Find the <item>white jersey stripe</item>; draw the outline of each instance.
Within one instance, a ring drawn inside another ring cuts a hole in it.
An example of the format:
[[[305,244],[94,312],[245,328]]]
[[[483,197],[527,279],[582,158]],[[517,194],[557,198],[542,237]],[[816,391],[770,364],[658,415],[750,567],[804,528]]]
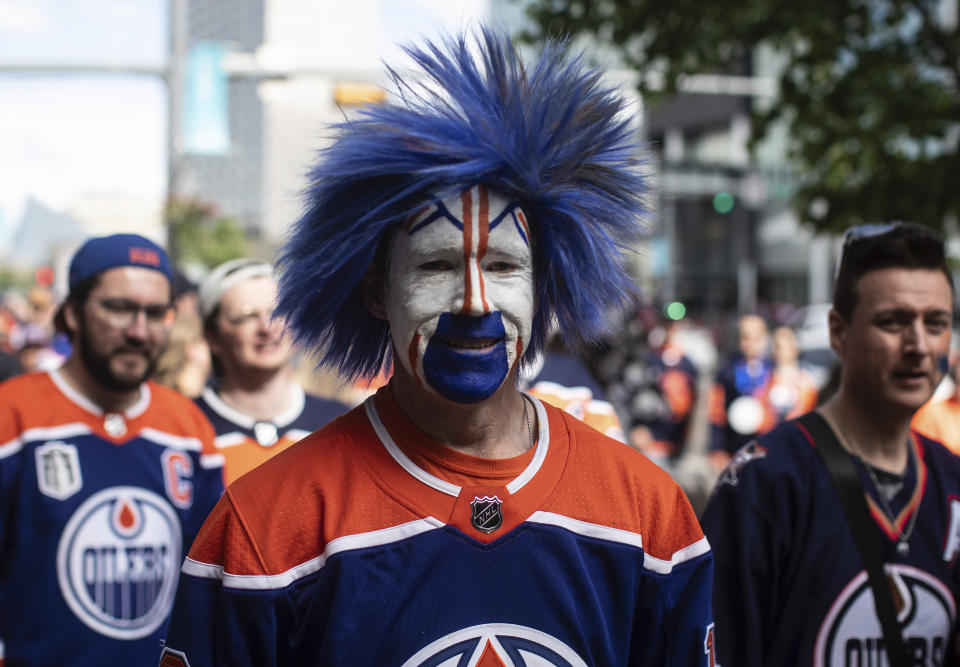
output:
[[[684,548],[673,553],[670,560],[659,559],[651,556],[647,553],[644,554],[644,568],[658,574],[671,574],[673,567],[687,561],[692,560],[709,552],[710,547],[706,537],[703,538]]]
[[[583,536],[616,542],[642,549],[642,535],[624,530],[582,521],[562,515],[549,512],[537,511],[527,520],[531,522],[558,526]]]
[[[199,438],[173,435],[150,427],[144,427],[140,433],[140,436],[161,445],[176,449],[191,451],[202,451],[202,442]]]
[[[43,442],[90,434],[92,430],[84,423],[72,423],[53,427],[38,427],[25,430],[17,437],[6,443],[0,445],[0,459],[10,456],[20,451],[26,442]]]
[[[402,468],[419,481],[450,496],[457,497],[461,491],[461,487],[438,477],[424,470],[407,457],[393,439],[380,418],[375,406],[374,396],[364,402],[364,409],[378,437],[391,456]],[[541,402],[533,397],[529,397],[534,404],[539,424],[537,448],[529,464],[519,475],[506,485],[506,489],[513,495],[537,474],[546,459],[549,447],[549,427],[546,412]]]
[[[442,527],[443,523],[433,517],[432,516],[372,532],[345,536],[333,540],[327,545],[322,554],[281,573],[273,575],[240,575],[227,573],[222,566],[199,562],[188,557],[181,568],[181,573],[201,578],[221,580],[224,588],[243,590],[277,590],[290,585],[301,579],[322,569],[328,559],[338,553],[375,546],[380,546],[400,541]]]
[[[582,521],[554,513],[538,511],[531,516],[528,521],[561,527],[583,536],[616,542],[643,549],[643,540],[641,534]],[[695,542],[673,553],[669,560],[656,558],[644,552],[643,568],[658,574],[670,574],[675,566],[703,555],[710,551],[710,546],[705,536]]]

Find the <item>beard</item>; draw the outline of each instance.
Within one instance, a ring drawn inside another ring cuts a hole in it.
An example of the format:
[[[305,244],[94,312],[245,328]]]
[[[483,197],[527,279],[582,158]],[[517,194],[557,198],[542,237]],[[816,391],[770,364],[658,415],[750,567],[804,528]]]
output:
[[[137,388],[156,371],[157,355],[151,356],[148,350],[141,346],[128,344],[113,350],[109,353],[104,354],[95,349],[87,336],[79,336],[77,342],[81,359],[91,376],[106,388],[113,391],[131,391]],[[142,354],[147,363],[142,372],[134,374],[118,374],[111,367],[111,362],[113,355],[119,352],[133,352]]]

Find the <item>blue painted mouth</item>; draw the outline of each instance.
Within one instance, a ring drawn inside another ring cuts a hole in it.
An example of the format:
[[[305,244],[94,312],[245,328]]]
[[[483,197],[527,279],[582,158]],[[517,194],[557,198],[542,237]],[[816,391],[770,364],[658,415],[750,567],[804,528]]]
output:
[[[423,361],[424,374],[429,385],[448,400],[468,404],[480,402],[491,396],[503,383],[509,370],[505,344],[506,334],[499,311],[481,316],[461,315],[445,313],[440,316],[436,330],[427,346]]]

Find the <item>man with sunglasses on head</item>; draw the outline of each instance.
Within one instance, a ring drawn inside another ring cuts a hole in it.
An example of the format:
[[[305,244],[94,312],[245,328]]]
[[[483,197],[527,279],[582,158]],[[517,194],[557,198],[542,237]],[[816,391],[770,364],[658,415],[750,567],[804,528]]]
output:
[[[945,371],[953,314],[954,286],[940,235],[921,225],[897,223],[852,227],[845,236],[828,323],[832,348],[840,357],[841,378],[837,393],[815,413],[785,423],[742,448],[724,470],[702,520],[716,557],[714,608],[721,665],[941,665],[955,662],[956,602],[960,589],[960,460],[942,445],[911,430],[911,418],[935,390]]]
[[[213,448],[213,429],[190,399],[148,380],[175,318],[170,297],[171,267],[166,253],[152,241],[131,233],[88,239],[76,252],[69,267],[69,294],[56,315],[56,326],[70,338],[73,352],[58,370],[26,374],[0,384],[0,614],[0,636],[4,641],[1,657],[10,665],[152,665],[165,630],[183,556],[222,490],[222,461]]]
[[[227,484],[347,411],[347,407],[339,402],[307,394],[293,377],[291,339],[284,331],[283,319],[272,317],[278,292],[272,265],[250,258],[239,258],[223,263],[210,272],[199,287],[199,306],[203,320],[205,337],[211,353],[215,378],[196,401],[214,426],[216,433],[215,445],[225,458],[224,475]]]

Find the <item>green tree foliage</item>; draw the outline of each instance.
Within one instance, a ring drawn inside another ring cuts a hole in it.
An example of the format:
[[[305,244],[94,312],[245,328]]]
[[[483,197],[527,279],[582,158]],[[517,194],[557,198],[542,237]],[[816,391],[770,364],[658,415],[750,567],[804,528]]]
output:
[[[208,268],[214,267],[225,261],[246,255],[248,251],[248,242],[241,223],[234,218],[218,216],[213,206],[198,200],[182,199],[175,199],[167,202],[165,209],[165,219],[168,226],[170,243],[170,252],[175,264],[179,265],[198,264]]]
[[[756,46],[770,47],[786,59],[779,81],[779,96],[771,107],[753,111],[754,144],[778,121],[785,122],[791,141],[789,157],[796,166],[800,183],[793,201],[800,217],[821,229],[840,229],[863,221],[910,220],[942,227],[946,220],[957,218],[960,205],[960,34],[956,25],[956,0],[712,0],[535,0],[527,10],[539,28],[527,38],[559,33],[591,38],[598,44],[612,45],[628,67],[638,70],[646,82],[651,71],[663,76],[666,94],[677,90],[677,81],[690,74],[742,72]]]

